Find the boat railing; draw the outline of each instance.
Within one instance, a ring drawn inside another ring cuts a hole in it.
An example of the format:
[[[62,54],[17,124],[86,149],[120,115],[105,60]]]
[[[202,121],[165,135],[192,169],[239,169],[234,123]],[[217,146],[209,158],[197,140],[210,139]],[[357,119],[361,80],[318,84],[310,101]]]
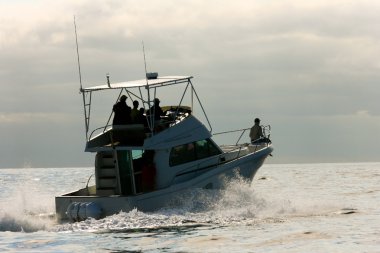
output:
[[[174,126],[186,118],[184,115],[182,118],[168,119],[170,118],[163,119],[155,123],[155,127],[152,131],[147,125],[141,124],[110,125],[103,127],[99,127],[92,131],[87,141],[85,150],[89,152],[95,151],[101,149],[108,149],[118,147],[123,149],[127,147],[129,149],[132,147],[138,147],[142,148],[144,146],[145,140],[151,138],[156,134]]]
[[[241,139],[247,130],[249,130],[252,128],[243,128],[245,129],[240,129],[236,130],[226,131],[212,134],[215,136],[216,135],[223,135],[230,134],[234,133],[241,132],[241,133],[238,138],[235,144],[236,145],[238,145]],[[269,125],[262,125],[261,128],[262,128],[263,136],[264,138],[268,138],[268,140],[270,136],[271,126]]]
[[[87,141],[91,140],[94,134],[98,132],[102,129],[102,131],[98,134],[102,134],[112,129],[112,125],[106,124],[107,125],[103,126],[97,128],[93,130],[89,136]]]
[[[246,154],[256,153],[264,147],[268,147],[271,143],[270,138],[269,140],[271,127],[270,125],[262,126],[263,133],[262,142],[256,143],[247,143],[239,144],[240,141],[245,132],[251,128],[247,128],[223,132],[212,134],[215,135],[229,134],[232,133],[241,132],[235,144],[228,146],[224,146],[230,148],[228,151],[224,150],[224,152],[220,154],[216,157],[214,156],[209,158],[180,172],[176,175],[183,175],[197,172],[202,171],[211,167],[217,167],[224,163],[232,161],[237,159],[242,156],[243,149],[248,149],[248,153],[247,151]],[[212,166],[206,165],[216,158],[217,160],[217,165],[213,164]]]
[[[261,126],[263,131],[263,135],[264,137],[269,139],[270,137],[271,130],[271,126],[269,125],[263,125]]]
[[[253,154],[263,149],[263,145],[252,145],[254,149],[249,148],[250,144],[246,143],[242,144],[231,145],[231,149],[216,156],[213,156],[206,159],[205,160],[187,168],[179,172],[178,172],[176,176],[180,176],[188,174],[200,172],[212,168],[216,168],[225,163],[233,161],[240,158],[244,155]],[[264,143],[264,147],[268,147],[271,143]],[[210,161],[214,161],[217,160],[217,163],[210,164]],[[249,151],[242,151],[247,149]]]
[[[244,129],[234,130],[221,132],[212,134],[215,136],[216,135],[224,135],[238,132],[242,132],[241,133],[236,142],[235,145],[237,145],[246,131],[250,129],[251,128],[246,128]]]
[[[191,113],[187,112],[185,113],[176,111],[176,112],[169,116],[163,116],[161,120],[156,122],[155,123],[155,128],[153,129],[153,133],[155,133],[171,127],[179,123],[191,115]],[[93,130],[89,136],[87,141],[89,141],[97,136],[105,133],[109,131],[114,129],[113,125],[107,123],[105,126],[102,126],[97,128]],[[150,128],[145,125],[144,128],[144,132],[145,132],[149,135],[150,132],[151,134]],[[125,125],[120,125],[122,126],[126,126],[125,128],[126,132],[128,130],[128,126],[131,126],[135,124],[127,124]],[[123,129],[119,127],[119,129],[117,130],[119,130]]]

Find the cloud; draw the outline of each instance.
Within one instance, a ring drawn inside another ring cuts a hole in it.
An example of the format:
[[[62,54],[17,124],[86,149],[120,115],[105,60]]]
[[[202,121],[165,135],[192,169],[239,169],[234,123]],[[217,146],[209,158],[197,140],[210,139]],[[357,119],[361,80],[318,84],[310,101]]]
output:
[[[224,130],[249,126],[255,116],[276,124],[273,128],[280,132],[277,144],[282,150],[297,134],[288,135],[296,126],[305,125],[299,130],[306,133],[299,139],[307,138],[306,134],[328,126],[317,122],[329,122],[337,135],[345,124],[351,125],[358,121],[378,126],[380,111],[378,104],[380,71],[380,61],[377,56],[380,49],[379,13],[380,3],[369,0],[357,1],[335,0],[307,1],[295,0],[215,1],[187,0],[175,1],[103,1],[99,0],[55,1],[39,0],[39,1],[0,2],[0,109],[0,122],[5,132],[11,131],[13,123],[20,127],[41,124],[67,125],[71,129],[83,129],[81,97],[78,93],[78,74],[73,19],[75,14],[77,23],[83,85],[87,86],[104,83],[106,73],[110,73],[112,82],[139,79],[144,76],[144,64],[141,41],[144,41],[148,71],[158,71],[160,75],[195,75],[194,82],[215,129]],[[100,101],[98,108],[108,117],[114,99]],[[373,127],[368,135],[376,136]],[[351,130],[355,134],[362,134],[359,130]],[[315,149],[324,148],[321,142]],[[62,129],[64,136],[71,134]],[[45,128],[49,137],[51,129]],[[26,145],[21,138],[20,145]]]

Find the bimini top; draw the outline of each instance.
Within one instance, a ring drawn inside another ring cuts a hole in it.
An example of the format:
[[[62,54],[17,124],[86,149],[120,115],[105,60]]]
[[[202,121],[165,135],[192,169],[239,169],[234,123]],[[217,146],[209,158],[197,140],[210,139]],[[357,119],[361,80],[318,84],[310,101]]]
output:
[[[159,77],[148,79],[143,79],[134,81],[130,81],[117,83],[112,83],[84,88],[82,90],[83,92],[87,92],[100,90],[113,89],[134,88],[143,87],[147,87],[152,88],[162,86],[172,85],[174,84],[187,82],[192,78],[194,77],[190,76],[163,76],[161,77],[157,76]]]

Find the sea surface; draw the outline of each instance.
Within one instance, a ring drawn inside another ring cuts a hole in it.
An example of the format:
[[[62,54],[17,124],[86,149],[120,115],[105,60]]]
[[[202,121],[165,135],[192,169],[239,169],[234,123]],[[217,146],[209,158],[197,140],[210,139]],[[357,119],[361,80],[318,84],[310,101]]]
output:
[[[315,253],[338,252],[346,253],[371,252],[380,252],[380,163],[363,163],[329,164],[266,164],[259,171],[251,184],[238,178],[230,182],[226,190],[216,192],[211,190],[197,190],[177,208],[168,208],[149,213],[145,213],[135,210],[127,213],[123,212],[100,220],[92,219],[77,223],[57,224],[54,215],[54,197],[86,185],[89,178],[93,173],[93,168],[24,168],[0,169],[0,252],[204,252],[311,252]]]

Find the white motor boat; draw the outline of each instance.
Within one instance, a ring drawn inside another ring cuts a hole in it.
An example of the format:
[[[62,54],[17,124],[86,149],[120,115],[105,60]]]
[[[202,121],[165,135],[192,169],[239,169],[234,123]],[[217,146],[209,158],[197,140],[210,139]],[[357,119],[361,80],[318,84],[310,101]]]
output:
[[[270,126],[263,126],[265,138],[260,142],[254,144],[248,143],[238,144],[241,138],[248,128],[229,132],[241,132],[240,136],[234,145],[218,146],[213,139],[212,127],[191,81],[192,76],[171,76],[159,77],[157,73],[148,73],[146,79],[119,83],[110,83],[108,78],[107,84],[86,88],[80,88],[83,98],[86,132],[86,144],[85,151],[95,153],[95,185],[88,185],[83,188],[55,198],[57,217],[59,221],[69,220],[74,221],[84,220],[90,217],[97,219],[123,211],[127,212],[136,208],[142,211],[152,211],[166,206],[175,205],[175,199],[183,193],[194,188],[211,189],[222,189],[228,180],[235,177],[241,177],[248,180],[252,180],[255,174],[273,150],[269,136]],[[150,115],[145,115],[143,122],[121,125],[111,125],[110,121],[113,113],[109,116],[107,124],[90,132],[90,114],[93,94],[103,94],[116,89],[119,93],[118,99],[124,94],[132,100],[137,100],[144,108],[145,113],[153,105],[158,89],[180,87],[182,91],[177,105],[161,107],[165,113],[159,121]],[[207,128],[194,114],[194,103],[196,103],[203,117],[207,123]],[[182,104],[188,96],[190,103],[186,106]]]

